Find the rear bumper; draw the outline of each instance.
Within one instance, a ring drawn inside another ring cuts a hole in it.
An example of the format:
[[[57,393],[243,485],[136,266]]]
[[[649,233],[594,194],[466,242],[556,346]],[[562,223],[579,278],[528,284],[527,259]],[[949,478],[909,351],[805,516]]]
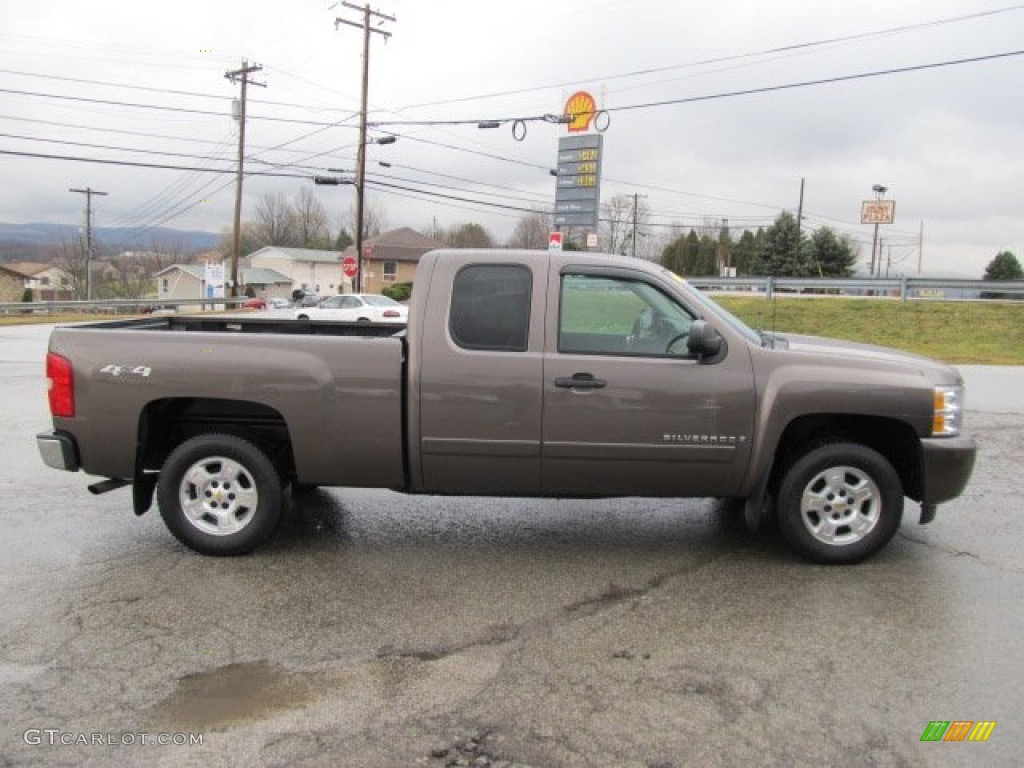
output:
[[[80,467],[77,446],[72,436],[57,432],[44,432],[37,435],[37,447],[43,461],[47,466],[68,471],[78,471]]]
[[[960,495],[964,489],[971,475],[975,462],[977,447],[973,438],[966,436],[922,439],[922,481],[923,495],[922,504],[931,506],[948,501]]]

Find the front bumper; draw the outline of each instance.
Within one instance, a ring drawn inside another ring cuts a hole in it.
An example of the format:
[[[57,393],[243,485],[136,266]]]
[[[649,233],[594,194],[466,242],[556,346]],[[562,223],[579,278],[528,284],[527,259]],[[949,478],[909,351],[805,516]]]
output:
[[[67,434],[58,432],[44,432],[37,435],[37,447],[44,463],[50,467],[70,471],[76,471],[80,469],[77,447],[73,437]]]
[[[927,438],[921,440],[922,450],[922,486],[923,492],[922,505],[932,506],[948,501],[960,495],[964,489],[971,475],[975,462],[977,447],[973,438],[966,436],[957,437]]]

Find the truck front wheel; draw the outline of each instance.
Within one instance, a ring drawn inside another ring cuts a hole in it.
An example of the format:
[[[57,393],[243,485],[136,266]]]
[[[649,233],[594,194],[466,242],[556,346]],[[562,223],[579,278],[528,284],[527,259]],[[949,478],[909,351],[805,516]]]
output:
[[[859,562],[878,552],[892,539],[900,525],[903,505],[903,492],[900,477],[888,460],[873,449],[854,443],[832,443],[812,449],[788,468],[779,489],[777,505],[778,526],[785,539],[799,554],[812,561],[825,564],[842,564]]]
[[[173,535],[186,546],[202,554],[225,556],[247,554],[271,537],[280,519],[283,497],[282,484],[278,472],[262,450],[246,440],[227,434],[206,434],[185,441],[171,453],[162,467],[157,487],[157,495],[162,518]]]

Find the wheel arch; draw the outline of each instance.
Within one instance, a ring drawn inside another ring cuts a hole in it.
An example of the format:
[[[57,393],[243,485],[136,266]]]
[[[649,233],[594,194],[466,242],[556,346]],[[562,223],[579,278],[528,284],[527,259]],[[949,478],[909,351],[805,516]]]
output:
[[[264,451],[282,477],[289,480],[295,476],[295,464],[291,440],[286,420],[281,413],[271,406],[253,401],[218,398],[179,397],[154,400],[146,405],[140,413],[138,428],[138,447],[136,461],[136,476],[159,470],[170,453],[176,446],[193,437],[212,432],[233,435],[253,443]]]
[[[790,422],[780,435],[767,485],[769,492],[775,494],[788,468],[811,449],[827,443],[848,442],[864,445],[878,452],[893,466],[900,478],[905,495],[919,501],[923,496],[921,444],[918,435],[908,423],[895,419],[875,416],[842,414],[815,414],[797,417]]]

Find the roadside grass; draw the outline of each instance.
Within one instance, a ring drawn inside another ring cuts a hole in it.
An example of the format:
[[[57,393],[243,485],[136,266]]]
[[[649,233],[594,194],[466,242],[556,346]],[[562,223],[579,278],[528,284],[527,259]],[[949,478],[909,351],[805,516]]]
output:
[[[715,301],[732,312],[753,328],[842,339],[892,347],[957,364],[1024,365],[1024,302],[942,302],[920,301],[905,302],[895,299],[833,298],[778,298],[772,301],[764,297],[729,296],[713,296]]]

